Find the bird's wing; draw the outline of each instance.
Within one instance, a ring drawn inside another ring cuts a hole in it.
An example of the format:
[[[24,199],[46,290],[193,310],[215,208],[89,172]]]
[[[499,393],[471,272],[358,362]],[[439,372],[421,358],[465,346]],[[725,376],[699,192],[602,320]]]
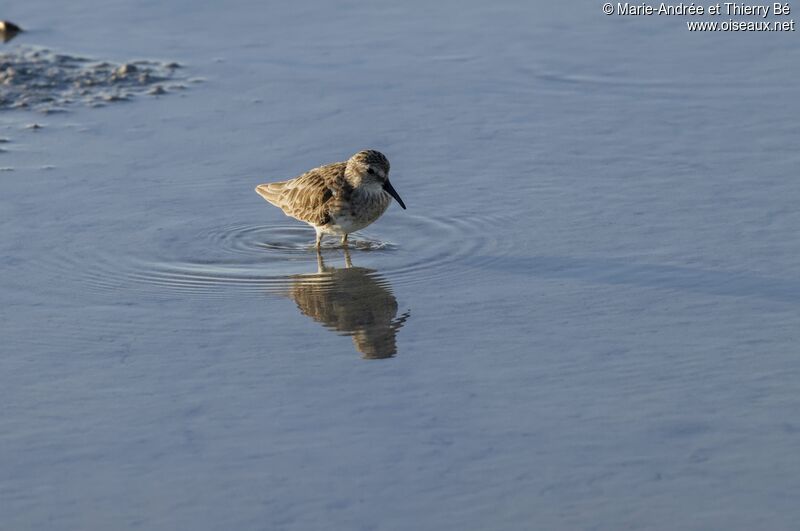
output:
[[[311,170],[295,178],[285,181],[260,185],[255,189],[259,194],[272,204],[282,209],[284,213],[299,220],[319,226],[327,224],[330,220],[329,209],[329,200],[333,197],[339,180],[343,180],[344,167],[345,163],[336,163]]]

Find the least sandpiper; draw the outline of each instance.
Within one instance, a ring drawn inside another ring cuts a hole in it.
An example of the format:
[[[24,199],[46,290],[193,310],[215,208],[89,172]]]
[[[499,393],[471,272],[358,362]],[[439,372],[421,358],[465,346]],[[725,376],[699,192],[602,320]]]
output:
[[[341,236],[341,244],[346,246],[348,235],[369,225],[383,214],[393,197],[404,210],[405,205],[389,181],[388,176],[390,167],[389,162],[383,154],[374,150],[364,150],[353,155],[348,161],[334,163],[315,168],[293,179],[256,186],[256,192],[269,202],[283,210],[286,215],[307,223],[316,230],[316,248],[319,250],[324,233]]]

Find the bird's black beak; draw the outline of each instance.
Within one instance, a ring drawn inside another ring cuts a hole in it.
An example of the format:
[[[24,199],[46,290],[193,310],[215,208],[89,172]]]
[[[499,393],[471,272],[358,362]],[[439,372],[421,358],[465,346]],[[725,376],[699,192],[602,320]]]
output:
[[[399,204],[404,210],[406,207],[399,195],[393,187],[388,179],[383,183],[383,189],[393,197]]]

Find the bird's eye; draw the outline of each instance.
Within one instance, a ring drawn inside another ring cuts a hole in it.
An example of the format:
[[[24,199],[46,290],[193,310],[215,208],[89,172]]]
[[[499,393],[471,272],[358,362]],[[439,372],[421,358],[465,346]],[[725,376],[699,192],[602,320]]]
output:
[[[367,172],[372,175],[376,174],[375,173],[375,171],[372,167],[368,168]]]

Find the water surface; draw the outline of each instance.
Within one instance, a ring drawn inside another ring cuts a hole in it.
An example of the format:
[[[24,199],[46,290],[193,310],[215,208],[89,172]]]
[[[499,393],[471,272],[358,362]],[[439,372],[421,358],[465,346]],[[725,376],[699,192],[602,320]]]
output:
[[[78,102],[50,114],[36,108],[3,110],[0,134],[0,400],[0,528],[21,529],[792,529],[800,516],[797,331],[800,324],[800,186],[797,181],[798,45],[792,34],[689,34],[682,19],[607,17],[592,3],[513,2],[499,7],[477,2],[339,4],[231,2],[223,4],[81,2],[8,5],[2,16],[27,29],[1,52],[23,54],[29,45],[108,65],[178,63],[186,89],[134,96],[96,109]],[[366,148],[380,149],[392,162],[392,181],[410,209],[392,208],[361,234],[348,253],[332,245],[315,254],[312,230],[282,215],[252,192],[255,184],[287,178]]]

